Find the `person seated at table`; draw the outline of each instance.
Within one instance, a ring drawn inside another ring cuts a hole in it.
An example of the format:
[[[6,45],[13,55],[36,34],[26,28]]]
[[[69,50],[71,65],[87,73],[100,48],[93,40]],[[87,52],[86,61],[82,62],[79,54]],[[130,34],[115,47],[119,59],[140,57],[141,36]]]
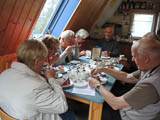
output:
[[[160,41],[158,37],[154,34],[153,36],[153,33],[148,33],[148,35],[139,40],[134,43],[133,44],[131,48],[133,58],[132,59],[136,64],[139,70],[129,74],[125,72],[117,71],[112,69],[106,68],[100,67],[102,68],[97,68],[91,71],[92,76],[93,76],[98,73],[104,72],[112,76],[118,80],[129,83],[136,83],[136,85],[129,91],[123,95],[119,97],[117,97],[113,94],[104,88],[104,86],[100,84],[101,83],[94,78],[92,77],[89,78],[89,85],[94,88],[98,88],[97,89],[104,99],[108,104],[110,106],[115,110],[120,110],[117,114],[118,118],[115,119],[118,120],[151,120],[155,118],[158,114],[160,111],[160,79],[159,81],[160,75]],[[110,118],[107,118],[114,120],[115,115]],[[113,115],[113,110],[110,114],[111,115]]]
[[[80,52],[79,51],[79,56],[82,56],[86,54],[86,51],[82,49],[82,45],[85,41],[85,40],[89,35],[88,31],[85,30],[85,29],[81,29],[77,31],[75,35],[76,39],[78,43]]]
[[[75,33],[71,30],[65,30],[67,31],[62,32],[59,39],[60,39],[60,48],[59,46],[60,59],[54,64],[59,65],[66,64],[68,62],[72,60],[77,60],[79,57],[79,50],[78,43],[75,39]]]
[[[47,69],[45,75],[48,80],[49,83],[46,82],[45,78],[44,78],[40,76],[40,72],[45,60],[48,55],[48,51],[45,45],[40,41],[31,39],[32,40],[25,40],[18,46],[17,51],[17,58],[18,62],[12,62],[11,67],[0,74],[0,108],[2,109],[9,115],[16,119],[25,120],[23,119],[32,120],[62,120],[59,114],[63,113],[67,111],[68,107],[65,96],[63,92],[62,88],[59,84],[55,79],[55,73],[56,72],[51,69]],[[74,118],[73,114],[69,114],[71,115],[67,115],[70,120],[74,120]]]
[[[54,62],[58,61],[60,56],[59,55],[58,51],[57,51],[60,44],[59,40],[55,37],[51,35],[45,35],[42,39],[42,41],[46,46],[48,50],[48,55],[45,61],[47,63],[50,65],[56,63]]]
[[[102,56],[106,56],[117,57],[119,56],[119,46],[117,42],[113,37],[113,32],[111,27],[106,27],[105,29],[104,36],[105,34],[105,39],[100,40],[98,44],[102,49]]]

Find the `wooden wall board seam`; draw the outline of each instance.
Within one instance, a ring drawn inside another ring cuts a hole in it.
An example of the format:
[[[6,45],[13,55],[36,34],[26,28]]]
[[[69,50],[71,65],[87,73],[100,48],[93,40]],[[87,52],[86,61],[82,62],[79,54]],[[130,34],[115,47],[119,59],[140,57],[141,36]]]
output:
[[[21,0],[21,2],[17,2],[16,5],[16,10],[14,10],[14,12],[12,16],[14,18],[10,18],[12,19],[10,20],[14,23],[13,24],[12,26],[11,24],[12,32],[10,39],[8,39],[8,43],[7,44],[9,49],[11,46],[15,46],[12,44],[13,40],[12,41],[13,37],[14,33],[15,33],[17,24],[19,24],[18,21],[24,5],[25,4],[25,0]],[[7,52],[10,52],[10,48],[9,51]],[[13,21],[11,20],[14,19],[13,20]]]
[[[28,3],[31,5],[29,9],[29,11],[27,8],[28,11],[25,17],[25,19],[23,23],[22,22],[22,26],[17,39],[15,40],[13,41],[15,41],[14,45],[14,49],[11,50],[17,51],[16,50],[16,49],[18,45],[20,38],[20,37],[22,34],[23,28],[25,24],[29,14],[32,7],[32,4],[31,3],[35,0],[31,0],[33,1]],[[28,1],[27,0],[27,2],[28,2]],[[27,4],[27,3],[26,2],[26,4]],[[24,10],[24,9],[23,8],[23,10]]]
[[[8,26],[10,19],[11,16],[13,12],[14,7],[15,9],[15,4],[14,4],[12,8],[11,7],[11,11],[9,15],[8,14],[8,18],[6,22],[5,29],[4,28],[5,32],[1,37],[1,44],[4,49],[5,49],[5,44],[6,40],[5,42],[5,36]],[[15,0],[11,2],[15,3],[16,2],[16,0]],[[5,11],[5,10],[4,9],[4,11]]]
[[[17,23],[13,32],[13,34],[11,39],[14,40],[14,41],[13,41],[9,43],[9,46],[12,46],[9,48],[9,52],[12,51],[12,49],[14,47],[14,43],[15,43],[14,37],[16,30],[19,24],[21,24],[18,22],[21,16],[23,11],[23,9],[26,3],[26,0],[24,0],[24,3],[23,2],[22,8],[18,16],[18,18],[17,18]],[[12,47],[13,46],[13,47]]]

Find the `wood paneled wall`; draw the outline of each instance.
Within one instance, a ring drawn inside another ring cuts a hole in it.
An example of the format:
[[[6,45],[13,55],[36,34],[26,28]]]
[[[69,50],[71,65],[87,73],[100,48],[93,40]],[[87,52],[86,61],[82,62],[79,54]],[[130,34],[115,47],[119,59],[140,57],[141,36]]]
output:
[[[0,0],[0,56],[16,52],[16,49],[20,42],[28,38],[37,19],[46,0]],[[88,30],[90,30],[92,26],[98,18],[103,10],[104,8],[107,4],[109,0],[80,0],[80,2],[77,8],[73,14],[65,28],[66,29],[71,29],[75,31],[76,31],[80,28],[84,28]]]
[[[0,56],[11,53],[13,53],[15,52],[17,47],[21,41],[26,40],[29,35],[35,22],[37,19],[44,4],[46,0],[0,0]]]
[[[87,30],[90,30],[92,26],[96,21],[101,14],[101,13],[106,6],[109,0],[81,0],[78,7],[77,8],[73,14],[71,18],[65,28],[66,29],[71,29],[75,31],[76,31],[81,28],[83,28]]]

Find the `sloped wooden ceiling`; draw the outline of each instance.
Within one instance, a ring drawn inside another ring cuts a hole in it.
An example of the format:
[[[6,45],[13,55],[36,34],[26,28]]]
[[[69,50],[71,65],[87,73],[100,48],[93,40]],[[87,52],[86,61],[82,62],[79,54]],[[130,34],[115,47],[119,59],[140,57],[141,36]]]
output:
[[[40,14],[40,12],[46,0],[0,0],[0,56],[7,54],[16,52],[16,49],[20,42],[28,38],[37,19]],[[80,0],[80,2],[65,28],[66,29],[71,29],[75,31],[76,31],[80,28],[84,28],[88,30],[90,30],[90,29],[96,20],[97,20],[104,8],[107,4],[109,0]]]
[[[77,8],[73,14],[70,20],[66,26],[65,29],[71,29],[75,31],[76,31],[81,28],[83,28],[87,30],[90,30],[93,24],[94,24],[101,14],[103,10],[106,6],[109,0],[81,0],[78,7]]]
[[[20,42],[26,39],[29,35],[32,29],[33,25],[37,19],[44,4],[46,0],[0,0],[0,56],[3,55],[15,52],[17,47]]]

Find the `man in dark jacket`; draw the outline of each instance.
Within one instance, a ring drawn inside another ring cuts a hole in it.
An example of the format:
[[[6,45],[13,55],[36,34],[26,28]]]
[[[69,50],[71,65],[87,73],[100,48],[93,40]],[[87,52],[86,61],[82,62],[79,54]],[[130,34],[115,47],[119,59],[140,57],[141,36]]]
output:
[[[105,56],[118,57],[119,55],[119,46],[117,42],[113,39],[113,32],[111,27],[107,27],[106,29],[105,27],[105,34],[104,32],[105,38],[106,39],[100,40],[99,45],[101,48],[102,46],[102,55]]]

